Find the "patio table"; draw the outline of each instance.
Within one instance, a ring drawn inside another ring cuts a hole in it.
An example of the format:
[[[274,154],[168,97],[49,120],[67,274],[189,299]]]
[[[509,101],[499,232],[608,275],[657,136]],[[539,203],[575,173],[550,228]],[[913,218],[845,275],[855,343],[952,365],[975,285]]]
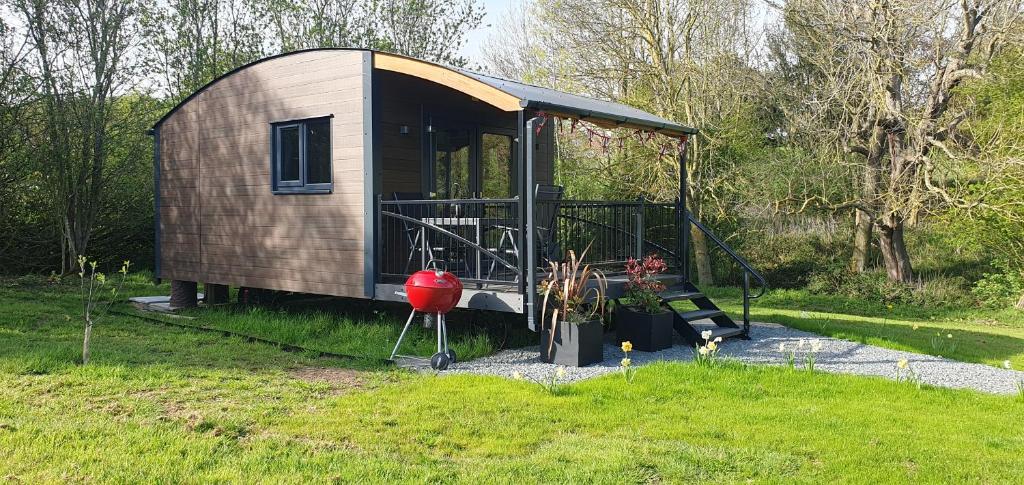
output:
[[[472,227],[474,234],[474,242],[477,246],[482,247],[483,227],[485,223],[495,223],[504,222],[504,219],[489,217],[478,217],[459,216],[455,217],[431,217],[421,218],[420,220],[425,223],[441,227]],[[475,250],[475,276],[477,280],[482,280],[482,255],[480,250]]]

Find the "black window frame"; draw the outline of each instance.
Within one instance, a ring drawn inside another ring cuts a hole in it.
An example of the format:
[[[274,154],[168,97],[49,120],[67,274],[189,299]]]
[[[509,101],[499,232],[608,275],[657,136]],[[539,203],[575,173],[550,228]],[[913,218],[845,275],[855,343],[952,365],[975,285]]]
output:
[[[273,194],[328,194],[333,193],[333,136],[332,115],[325,116],[270,122],[271,136],[271,152],[270,156],[271,172],[271,186]],[[330,177],[330,182],[308,183],[306,139],[308,131],[306,123],[326,121],[328,126],[328,173]],[[296,126],[299,130],[299,181],[290,180],[286,181],[281,180],[281,155],[280,130]]]

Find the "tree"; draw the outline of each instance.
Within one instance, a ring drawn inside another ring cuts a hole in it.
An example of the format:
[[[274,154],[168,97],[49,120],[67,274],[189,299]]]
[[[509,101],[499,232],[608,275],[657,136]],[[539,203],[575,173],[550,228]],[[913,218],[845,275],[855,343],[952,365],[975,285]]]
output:
[[[73,270],[77,257],[87,250],[109,180],[106,168],[110,160],[110,135],[126,119],[138,119],[141,114],[127,109],[126,118],[117,117],[111,105],[117,95],[132,89],[139,80],[138,47],[142,40],[137,23],[141,6],[134,1],[80,0],[43,1],[39,0],[12,0],[11,6],[20,17],[30,38],[31,53],[29,70],[39,90],[38,118],[39,133],[29,133],[33,151],[48,194],[50,215],[59,228],[63,271]]]
[[[938,208],[971,204],[954,190],[956,173],[951,163],[939,163],[959,159],[948,146],[969,112],[969,105],[958,105],[959,87],[968,79],[983,77],[993,55],[1005,44],[1005,32],[1018,21],[1020,2],[1000,0],[883,0],[862,4],[823,0],[792,0],[782,7],[786,26],[795,41],[791,50],[818,71],[829,89],[816,91],[821,97],[807,101],[826,105],[840,116],[820,118],[839,134],[836,142],[849,152],[863,157],[860,197],[830,204],[831,209],[855,208],[857,212],[855,267],[863,267],[863,256],[872,226],[878,232],[879,246],[889,279],[910,283],[914,271],[904,236],[906,226]]]

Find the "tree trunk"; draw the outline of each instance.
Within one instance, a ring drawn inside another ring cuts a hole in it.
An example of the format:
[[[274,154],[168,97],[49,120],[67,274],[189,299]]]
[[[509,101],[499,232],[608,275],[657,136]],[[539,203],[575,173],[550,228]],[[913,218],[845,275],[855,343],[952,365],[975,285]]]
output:
[[[694,252],[694,257],[697,270],[698,281],[701,286],[714,286],[714,280],[708,247],[707,239],[702,231],[695,226],[691,226],[691,242]]]
[[[1024,310],[1024,295],[1023,293],[1015,306],[1017,309]]]
[[[881,164],[885,146],[885,133],[883,127],[876,122],[872,129],[871,135],[867,142],[867,150],[865,162],[863,184],[861,190],[861,203],[871,210],[875,210],[877,203],[879,189]],[[862,209],[857,209],[855,215],[854,251],[851,260],[851,269],[857,273],[866,271],[869,258],[873,224],[872,219],[874,215]]]
[[[87,317],[85,330],[83,342],[82,357],[82,361],[83,365],[89,364],[90,356],[90,350],[91,334],[93,326],[91,320]]]
[[[908,283],[913,281],[913,272],[909,254],[904,239],[904,225],[901,219],[894,217],[889,217],[885,224],[879,226],[879,244],[889,280]]]
[[[851,270],[856,273],[861,273],[866,270],[870,254],[870,248],[873,224],[869,215],[858,209],[855,214],[854,242],[853,253],[851,260]]]

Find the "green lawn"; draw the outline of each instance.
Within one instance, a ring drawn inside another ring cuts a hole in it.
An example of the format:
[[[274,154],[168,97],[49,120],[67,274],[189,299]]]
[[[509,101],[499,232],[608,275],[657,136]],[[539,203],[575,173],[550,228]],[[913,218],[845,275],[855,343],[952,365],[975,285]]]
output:
[[[303,481],[528,482],[886,482],[1015,482],[1024,464],[1024,400],[969,392],[923,388],[877,379],[725,364],[711,369],[691,364],[661,364],[644,367],[630,386],[618,374],[566,386],[555,396],[528,382],[476,376],[411,374],[365,361],[320,359],[217,334],[158,325],[116,314],[97,325],[91,365],[77,366],[80,328],[68,288],[13,285],[0,282],[0,477],[25,482],[109,481],[116,482]],[[263,319],[259,314],[219,310],[194,321]],[[317,318],[268,311],[267,318],[304,327]],[[337,380],[317,383],[298,376],[326,367]],[[468,342],[483,337],[467,325],[455,339]],[[130,291],[153,293],[140,284]]]
[[[844,297],[817,295],[798,290],[772,290],[759,300],[755,300],[751,308],[751,320],[778,323],[794,328],[825,335],[894,349],[947,357],[962,361],[983,363],[1001,367],[1007,359],[1015,369],[1024,369],[1024,311],[1008,308],[999,310],[982,308],[924,307],[905,305],[892,306]],[[742,314],[741,295],[737,290],[712,288],[704,291],[725,309],[735,315]]]

